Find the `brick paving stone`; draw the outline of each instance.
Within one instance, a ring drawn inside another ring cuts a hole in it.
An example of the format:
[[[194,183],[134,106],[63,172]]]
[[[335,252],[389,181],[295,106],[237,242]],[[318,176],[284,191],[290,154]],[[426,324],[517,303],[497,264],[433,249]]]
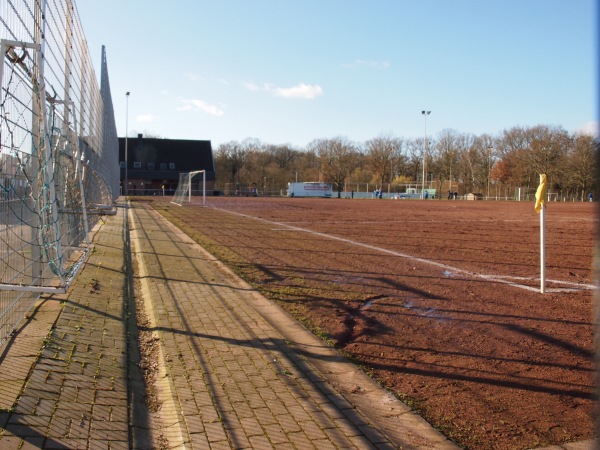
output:
[[[34,437],[30,438],[23,439],[17,438],[12,438],[16,440],[20,440],[19,446],[14,448],[19,448],[19,450],[29,450],[38,449],[42,448],[44,443],[45,439],[44,437]],[[4,450],[4,448],[9,449],[13,447],[6,446],[3,439],[0,444]]]
[[[346,420],[340,419],[332,419],[337,428],[343,432],[345,436],[357,436],[361,435],[361,433],[357,426],[351,423]]]
[[[190,441],[189,441],[192,447],[192,448],[201,449],[206,449],[210,448],[210,444],[209,443],[206,435],[204,434],[192,434],[190,437]]]
[[[54,438],[61,438],[66,436],[71,425],[72,419],[70,418],[65,418],[54,415],[51,422],[48,427],[47,436]]]
[[[204,426],[206,430],[206,434],[209,442],[217,442],[227,440],[227,436],[225,431],[221,423],[222,422],[215,422],[211,423],[205,423]]]
[[[127,440],[112,440],[108,441],[109,447],[107,447],[111,450],[129,450],[129,444]]]
[[[254,414],[255,416],[263,427],[267,425],[277,424],[278,422],[277,420],[269,408],[265,407],[266,408],[254,408]]]
[[[334,428],[328,432],[328,437],[331,441],[338,449],[347,448],[355,448],[354,444],[350,442],[348,434],[344,432],[344,430],[338,428]]]
[[[87,440],[89,436],[90,432],[89,427],[80,425],[80,423],[73,423],[69,431],[68,436],[69,439],[78,439]]]
[[[115,403],[104,403],[96,398],[96,389],[88,389],[84,388],[82,389],[77,389],[77,400],[79,403],[94,404],[100,405],[105,404],[111,405]]]
[[[225,440],[224,441],[214,442],[213,441],[210,445],[211,450],[231,450],[231,446],[229,442],[230,441]]]
[[[315,402],[310,400],[313,398],[320,398],[319,394],[315,394],[314,397],[308,397],[298,398],[298,404],[302,406],[303,409],[309,413],[319,412],[323,412],[323,408],[320,405],[324,404],[319,401]]]
[[[55,409],[56,405],[56,401],[54,400],[42,399],[38,399],[38,404],[35,410],[35,415],[38,417],[43,417],[47,418],[51,417]]]
[[[368,440],[374,444],[379,444],[387,442],[387,441],[382,434],[371,426],[359,426],[358,429]]]
[[[49,449],[58,449],[81,450],[85,450],[88,448],[87,439],[62,439],[58,440],[50,440],[46,442],[44,448]]]
[[[5,429],[8,435],[16,436],[24,438],[44,436],[46,433],[45,427],[40,427],[28,425],[25,417],[22,422],[18,424],[10,423],[6,425]]]
[[[91,404],[72,403],[66,402],[61,402],[55,411],[53,417],[58,418],[66,418],[75,420],[80,421],[91,416],[93,408]]]
[[[237,417],[241,419],[254,417],[254,412],[250,406],[244,401],[240,402],[238,402],[233,404],[235,413]]]
[[[32,414],[35,410],[39,401],[38,397],[33,397],[28,395],[26,396],[21,396],[21,397],[17,406],[14,411],[19,414]]]
[[[232,449],[248,449],[252,448],[250,441],[243,429],[234,429],[229,431],[229,439]]]
[[[320,428],[325,429],[335,428],[336,427],[335,423],[331,420],[327,414],[320,410],[316,411],[311,411],[311,416],[315,422],[319,425]]]
[[[0,436],[1,436],[6,425],[7,424],[12,413],[8,411],[0,411]]]
[[[203,423],[201,418],[196,412],[196,415],[190,414],[185,416],[185,422],[187,430],[189,434],[206,433],[206,428]]]
[[[101,435],[102,439],[115,442],[124,442],[128,441],[128,432],[127,428],[121,429],[116,429],[110,428],[102,430],[95,429],[95,431],[102,431]]]
[[[293,433],[288,433],[287,435],[290,440],[295,447],[299,449],[313,449],[315,448],[307,435],[303,432],[297,432]]]
[[[287,415],[283,415],[281,416],[277,416],[278,421],[282,428],[286,430],[286,432],[293,432],[291,433],[299,432],[301,431],[301,427],[291,416]]]
[[[330,440],[322,439],[318,439],[316,440],[312,440],[312,443],[315,447],[316,448],[320,450],[336,450],[337,448]]]
[[[270,442],[267,436],[261,435],[263,436],[252,436],[249,438],[251,445],[253,449],[261,450],[274,449],[274,445]]]
[[[310,436],[311,440],[316,439],[326,439],[327,437],[323,429],[315,422],[311,420],[312,421],[298,422],[303,431],[309,436]]]
[[[277,445],[285,443],[289,443],[289,439],[287,438],[286,431],[277,424],[271,424],[267,425],[264,425],[265,432],[269,439],[272,443]]]
[[[89,450],[112,450],[109,442],[101,440],[91,440],[89,444]]]
[[[369,424],[365,421],[364,417],[359,414],[356,410],[352,409],[345,409],[341,411],[345,414],[344,415],[350,422],[356,426],[366,426]]]
[[[362,435],[358,435],[360,436],[356,436],[350,437],[350,439],[355,446],[360,449],[374,448],[373,444],[364,436]]]
[[[49,417],[43,417],[32,415],[25,415],[27,416],[17,414],[13,414],[10,418],[10,422],[9,423],[17,425],[21,424],[25,424],[30,427],[33,427],[39,429],[43,429],[47,427],[49,423]]]
[[[252,436],[263,435],[264,431],[258,421],[255,417],[250,417],[246,418],[241,418],[240,421],[242,425],[248,436]]]

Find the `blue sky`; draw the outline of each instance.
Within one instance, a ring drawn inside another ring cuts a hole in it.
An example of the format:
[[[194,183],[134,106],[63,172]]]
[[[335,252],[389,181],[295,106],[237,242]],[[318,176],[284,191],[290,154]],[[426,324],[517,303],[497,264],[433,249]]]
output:
[[[119,136],[125,136],[126,120],[130,137],[140,133],[172,139],[209,139],[215,148],[222,143],[254,138],[268,144],[288,144],[303,149],[311,140],[342,136],[359,143],[385,134],[405,138],[422,137],[425,131],[424,109],[432,111],[426,122],[428,136],[449,128],[466,133],[495,135],[514,126],[554,125],[575,132],[597,121],[597,0],[250,0],[77,0],[77,7],[98,76],[100,72],[101,46],[106,45],[110,81]],[[130,91],[127,115],[126,91]]]

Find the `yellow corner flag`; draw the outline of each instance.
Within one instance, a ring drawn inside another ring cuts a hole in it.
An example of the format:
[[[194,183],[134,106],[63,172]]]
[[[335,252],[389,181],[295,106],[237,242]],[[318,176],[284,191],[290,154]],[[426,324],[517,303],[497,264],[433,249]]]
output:
[[[546,194],[546,174],[540,174],[540,183],[538,187],[537,191],[535,195],[536,200],[535,205],[535,211],[539,214],[545,202]]]

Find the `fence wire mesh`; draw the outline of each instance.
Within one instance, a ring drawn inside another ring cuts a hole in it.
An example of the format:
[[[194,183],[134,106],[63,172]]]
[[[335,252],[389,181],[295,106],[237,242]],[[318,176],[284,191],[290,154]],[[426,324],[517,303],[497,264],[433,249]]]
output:
[[[0,3],[0,46],[2,57],[0,64],[0,343],[4,341],[29,309],[39,293],[65,289],[73,278],[89,250],[87,234],[99,219],[100,214],[111,210],[119,191],[118,143],[108,76],[106,53],[102,50],[101,89],[98,84],[74,0],[5,0]]]

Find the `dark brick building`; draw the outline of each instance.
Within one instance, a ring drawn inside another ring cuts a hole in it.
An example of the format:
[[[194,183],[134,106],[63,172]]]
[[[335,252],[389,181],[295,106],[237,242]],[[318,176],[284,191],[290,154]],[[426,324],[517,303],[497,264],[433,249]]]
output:
[[[142,134],[138,134],[137,138],[127,138],[127,173],[126,175],[125,150],[125,138],[119,138],[120,177],[122,193],[126,193],[123,187],[127,177],[129,195],[162,195],[164,186],[164,195],[173,195],[179,181],[179,173],[200,170],[206,170],[206,195],[212,195],[214,190],[215,171],[211,144],[210,140],[178,140],[154,138],[144,138]],[[202,178],[200,174],[193,182],[201,184]]]

